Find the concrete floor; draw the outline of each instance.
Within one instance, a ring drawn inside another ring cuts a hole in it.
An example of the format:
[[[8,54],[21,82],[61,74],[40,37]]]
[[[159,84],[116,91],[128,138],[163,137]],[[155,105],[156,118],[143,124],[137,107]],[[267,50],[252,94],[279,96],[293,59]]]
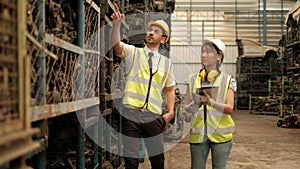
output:
[[[233,141],[234,142],[228,163],[227,169],[293,169],[300,168],[300,129],[284,128],[277,128],[277,122],[279,117],[275,115],[270,115],[254,113],[250,114],[250,111],[244,110],[235,110],[232,116],[236,124],[236,128]],[[188,139],[188,134],[186,137],[165,153],[166,161],[165,169],[190,169],[190,157]],[[140,169],[150,169],[150,164],[148,159],[146,158],[144,163],[141,162]],[[211,158],[209,157],[207,164],[207,169],[211,169]],[[185,126],[189,126],[188,122]],[[188,127],[186,127],[186,131],[188,131]]]

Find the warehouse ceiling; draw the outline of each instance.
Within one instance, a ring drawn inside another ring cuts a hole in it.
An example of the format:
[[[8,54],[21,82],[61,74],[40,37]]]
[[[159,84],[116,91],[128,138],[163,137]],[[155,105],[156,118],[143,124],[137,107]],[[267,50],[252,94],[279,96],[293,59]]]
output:
[[[240,38],[248,38],[253,39],[263,44],[276,46],[281,37],[285,32],[286,28],[284,24],[285,15],[296,2],[296,0],[266,0],[266,5],[264,6],[264,0],[176,0],[175,10],[172,15],[172,27],[171,45],[200,45],[202,40],[208,38],[220,38],[228,45],[236,45],[235,39]]]

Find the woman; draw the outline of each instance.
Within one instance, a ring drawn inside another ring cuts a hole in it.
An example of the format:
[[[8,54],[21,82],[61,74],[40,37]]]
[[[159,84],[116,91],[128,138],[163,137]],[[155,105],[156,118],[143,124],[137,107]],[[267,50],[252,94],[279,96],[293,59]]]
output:
[[[231,150],[233,133],[235,124],[230,115],[234,109],[234,96],[236,89],[236,81],[230,76],[221,71],[221,65],[224,59],[225,45],[220,39],[204,40],[201,52],[201,59],[202,67],[199,73],[190,75],[189,78],[189,83],[187,87],[185,108],[188,112],[193,113],[191,124],[190,137],[190,143],[191,161],[192,169],[205,169],[209,151],[211,151],[212,159],[212,169],[226,169],[227,161]]]

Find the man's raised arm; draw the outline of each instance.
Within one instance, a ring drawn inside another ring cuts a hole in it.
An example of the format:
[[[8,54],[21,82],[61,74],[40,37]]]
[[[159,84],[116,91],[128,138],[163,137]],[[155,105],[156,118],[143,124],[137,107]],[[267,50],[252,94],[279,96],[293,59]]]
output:
[[[111,37],[113,48],[116,55],[121,55],[123,50],[123,45],[121,44],[120,37],[120,29],[122,20],[125,18],[125,15],[120,12],[117,4],[114,4],[115,8],[115,12],[111,15],[111,19],[113,20],[113,25]]]

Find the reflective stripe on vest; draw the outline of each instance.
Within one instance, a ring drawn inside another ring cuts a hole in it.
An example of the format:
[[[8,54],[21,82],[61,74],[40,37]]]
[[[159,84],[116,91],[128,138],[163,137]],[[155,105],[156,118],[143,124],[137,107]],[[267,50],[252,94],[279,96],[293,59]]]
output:
[[[229,141],[232,139],[232,134],[234,130],[235,125],[230,115],[220,112],[212,107],[207,105],[207,117],[206,121],[207,125],[207,136],[210,141],[218,143]],[[205,128],[204,119],[204,111],[202,105],[197,112],[193,113],[192,120],[192,127],[190,131],[190,143],[198,143],[203,142],[204,134],[204,126]],[[231,77],[221,72],[219,76],[216,79],[212,86],[214,87],[218,87],[218,92],[216,98],[217,101],[223,103],[225,102],[228,88],[230,83],[230,79]],[[201,83],[199,75],[195,74],[190,77],[189,81],[191,85],[190,90],[191,93],[196,93],[196,89],[201,87]],[[219,87],[223,85],[225,87]]]
[[[207,130],[207,134],[219,133],[220,134],[232,132],[234,129],[234,127],[222,128],[209,128],[208,126]],[[192,128],[191,131],[191,133],[198,134],[204,134],[204,129],[202,128]]]
[[[161,56],[159,61],[157,70],[152,76],[151,84],[149,93],[148,104],[146,100],[148,92],[148,88],[150,76],[150,71],[147,58],[145,52],[143,48],[136,48],[134,56],[133,65],[129,71],[126,82],[124,93],[123,104],[131,107],[140,108],[138,109],[144,108],[145,104],[147,110],[157,114],[162,114],[162,106],[163,100],[162,95],[162,91],[166,84],[167,78],[169,74],[171,66],[171,62],[167,57]]]

